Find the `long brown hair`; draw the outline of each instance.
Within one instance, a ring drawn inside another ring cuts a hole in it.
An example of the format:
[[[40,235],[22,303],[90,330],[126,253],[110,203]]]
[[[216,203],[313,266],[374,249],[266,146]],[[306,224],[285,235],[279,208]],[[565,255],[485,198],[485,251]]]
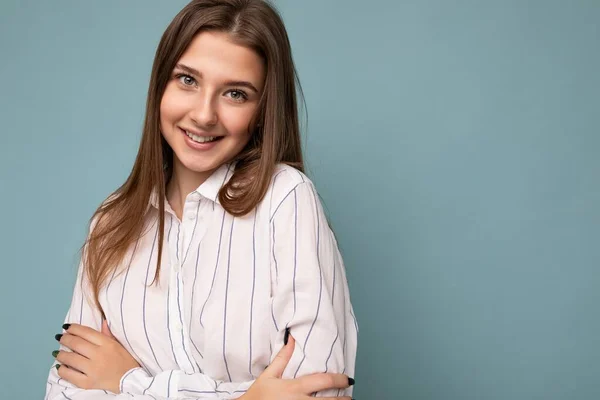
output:
[[[264,89],[249,129],[256,127],[247,146],[236,158],[236,167],[232,177],[219,191],[219,201],[226,211],[235,216],[242,216],[253,210],[266,194],[276,163],[284,162],[304,171],[300,139],[296,87],[301,91],[292,57],[289,39],[280,15],[271,4],[263,0],[193,0],[177,14],[164,33],[156,51],[149,85],[143,134],[133,168],[125,183],[106,199],[92,216],[90,233],[83,248],[85,270],[96,305],[101,312],[98,293],[109,275],[113,273],[142,232],[146,212],[153,192],[158,196],[159,240],[157,265],[153,283],[158,282],[165,222],[165,191],[173,171],[173,151],[162,136],[160,129],[160,102],[174,67],[195,36],[200,32],[213,31],[226,32],[234,43],[253,49],[264,60],[266,71]]]

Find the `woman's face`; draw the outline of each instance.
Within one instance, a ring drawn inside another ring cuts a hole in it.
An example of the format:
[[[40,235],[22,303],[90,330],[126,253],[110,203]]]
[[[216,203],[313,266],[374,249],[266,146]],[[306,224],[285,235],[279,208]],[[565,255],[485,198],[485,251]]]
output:
[[[174,151],[175,172],[191,172],[203,181],[216,169],[236,156],[249,141],[253,127],[248,127],[256,110],[265,80],[265,68],[261,59],[253,50],[233,43],[229,40],[227,34],[219,32],[201,32],[195,37],[174,68],[160,104],[160,123],[162,135]]]

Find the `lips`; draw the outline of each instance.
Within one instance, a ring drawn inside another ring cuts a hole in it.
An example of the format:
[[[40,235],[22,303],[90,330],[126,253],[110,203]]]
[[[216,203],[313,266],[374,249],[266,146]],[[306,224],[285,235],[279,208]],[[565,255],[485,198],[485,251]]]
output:
[[[179,128],[182,134],[185,143],[187,147],[196,151],[204,152],[207,151],[212,151],[225,136],[210,136],[206,135],[198,136],[189,132],[187,132],[183,129]]]

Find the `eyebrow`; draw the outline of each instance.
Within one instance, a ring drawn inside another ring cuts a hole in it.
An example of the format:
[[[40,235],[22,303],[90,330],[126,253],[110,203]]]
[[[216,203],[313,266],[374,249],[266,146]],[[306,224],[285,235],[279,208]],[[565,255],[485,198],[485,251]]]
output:
[[[224,83],[227,86],[232,86],[245,87],[257,93],[259,92],[253,84],[249,82],[245,81],[228,81]],[[175,69],[179,69],[183,71],[196,76],[202,79],[202,73],[195,69],[184,64],[179,63],[175,67]]]

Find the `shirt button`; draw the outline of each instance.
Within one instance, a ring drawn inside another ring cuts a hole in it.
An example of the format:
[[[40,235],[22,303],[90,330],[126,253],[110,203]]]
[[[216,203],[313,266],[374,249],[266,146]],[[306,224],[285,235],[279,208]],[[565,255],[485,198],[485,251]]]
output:
[[[196,192],[194,192],[190,195],[190,199],[195,202],[198,202],[200,199],[200,194]]]
[[[194,214],[196,213],[190,212],[186,215],[187,217],[187,218],[191,220],[195,219],[196,215]]]
[[[175,272],[179,272],[181,268],[182,267],[178,264],[174,264],[174,267],[173,268]]]
[[[177,331],[182,331],[183,328],[181,324],[182,323],[176,322],[174,324],[174,329]]]

